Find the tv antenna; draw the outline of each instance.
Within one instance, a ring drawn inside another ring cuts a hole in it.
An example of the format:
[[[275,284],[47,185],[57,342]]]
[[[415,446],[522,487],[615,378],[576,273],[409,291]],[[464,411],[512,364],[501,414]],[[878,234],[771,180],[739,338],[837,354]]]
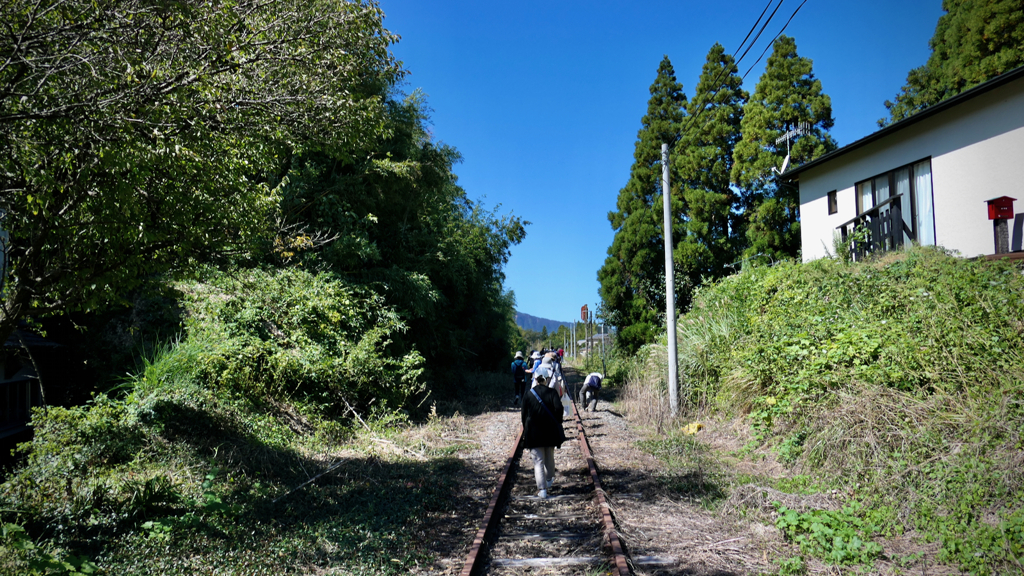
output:
[[[772,171],[781,176],[786,171],[791,161],[790,150],[790,141],[811,130],[811,124],[806,122],[801,122],[794,128],[784,133],[774,141],[777,146],[785,140],[787,148],[787,154],[784,159],[781,169],[772,167]]]

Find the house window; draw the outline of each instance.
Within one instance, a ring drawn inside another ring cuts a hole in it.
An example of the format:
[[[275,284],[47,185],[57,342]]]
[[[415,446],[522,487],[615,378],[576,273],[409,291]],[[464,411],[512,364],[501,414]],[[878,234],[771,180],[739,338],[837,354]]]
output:
[[[837,192],[838,191],[834,190],[827,193],[828,211],[829,216],[830,215],[838,213]]]
[[[871,212],[876,208],[888,203],[898,203],[905,224],[904,241],[916,240],[920,245],[935,245],[934,217],[930,159],[925,159],[857,183],[855,187],[856,209],[858,217]]]

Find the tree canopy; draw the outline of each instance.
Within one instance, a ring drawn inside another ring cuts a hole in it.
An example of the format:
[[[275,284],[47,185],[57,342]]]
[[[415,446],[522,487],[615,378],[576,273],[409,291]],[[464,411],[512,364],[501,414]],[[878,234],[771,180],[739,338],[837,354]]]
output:
[[[116,299],[154,273],[195,263],[216,254],[243,251],[265,232],[278,197],[266,178],[285,169],[282,162],[290,150],[312,148],[342,154],[381,135],[384,112],[381,92],[403,74],[387,48],[396,39],[382,27],[383,14],[374,2],[272,0],[196,3],[93,0],[15,0],[0,9],[5,26],[0,33],[4,61],[0,65],[0,205],[8,237],[0,330],[6,337],[21,317],[96,307]]]
[[[308,268],[324,268],[372,288],[401,313],[410,330],[394,337],[393,344],[404,351],[416,349],[429,361],[450,362],[453,357],[465,357],[464,364],[493,368],[506,358],[519,331],[514,324],[513,295],[504,291],[502,270],[510,255],[509,248],[525,237],[525,222],[514,216],[499,216],[470,201],[451,169],[462,158],[452,146],[434,143],[426,132],[427,110],[422,94],[415,92],[401,101],[389,96],[386,102],[386,136],[359,151],[356,157],[309,151],[295,156],[281,190],[284,231],[277,241],[275,255]]]
[[[938,21],[935,32],[929,43],[932,52],[926,64],[910,71],[906,83],[894,100],[884,102],[890,114],[889,118],[879,120],[879,126],[884,126],[900,120],[1005,72],[1024,65],[1024,10],[1018,0],[943,0],[942,6],[945,13]]]

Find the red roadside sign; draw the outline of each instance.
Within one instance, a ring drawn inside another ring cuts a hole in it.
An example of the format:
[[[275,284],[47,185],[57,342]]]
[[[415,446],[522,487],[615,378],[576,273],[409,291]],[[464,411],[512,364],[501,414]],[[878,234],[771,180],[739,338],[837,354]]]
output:
[[[588,307],[586,304],[581,307],[581,318],[584,322],[588,320]]]

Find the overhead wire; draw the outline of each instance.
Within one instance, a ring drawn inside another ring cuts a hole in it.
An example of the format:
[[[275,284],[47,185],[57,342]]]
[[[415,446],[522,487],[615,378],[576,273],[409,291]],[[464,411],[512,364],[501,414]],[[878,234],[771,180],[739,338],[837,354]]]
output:
[[[775,41],[780,37],[806,2],[808,0],[803,0],[790,17],[782,28],[765,48],[755,63],[751,65],[741,78],[741,80],[744,80],[750,72],[763,58],[769,48],[773,46]],[[701,126],[698,133],[704,129],[714,118],[710,118]],[[715,93],[715,97],[721,88],[721,86]],[[738,66],[739,61],[735,62]]]
[[[782,34],[796,15],[807,1],[808,0],[803,0],[793,13],[779,32],[768,45],[757,60],[743,75],[742,79],[745,79],[752,69],[759,63],[766,53],[768,48],[775,44],[774,43]]]
[[[780,0],[768,18],[761,26],[754,38],[738,58],[736,56],[743,47],[750,35],[760,22],[764,15],[774,2],[774,0],[769,0],[763,12],[743,41],[732,55],[734,66],[737,72],[740,64],[756,43],[781,7],[785,0]],[[716,75],[712,82],[712,86],[716,87],[707,102],[699,102],[694,115],[688,116],[680,132],[680,140],[686,134],[691,126],[698,121],[700,117],[706,109],[706,105],[712,103],[722,88],[720,84],[724,74],[730,71],[731,66],[723,66]],[[707,125],[706,122],[702,128]]]
[[[763,10],[744,38],[733,53],[734,67],[738,68],[739,64],[749,52],[781,7],[785,0],[780,0],[762,25],[762,20],[776,0],[768,0]],[[705,103],[698,101],[697,113],[686,118],[680,131],[678,139],[682,138],[692,124],[697,121],[708,103],[713,102],[721,88],[719,83],[722,79],[722,75],[728,72],[731,67],[723,66],[716,75],[712,82],[712,86],[718,86]],[[741,51],[756,29],[757,33],[737,60],[736,55]],[[649,207],[653,211],[653,201]],[[702,128],[707,125],[706,122]]]

